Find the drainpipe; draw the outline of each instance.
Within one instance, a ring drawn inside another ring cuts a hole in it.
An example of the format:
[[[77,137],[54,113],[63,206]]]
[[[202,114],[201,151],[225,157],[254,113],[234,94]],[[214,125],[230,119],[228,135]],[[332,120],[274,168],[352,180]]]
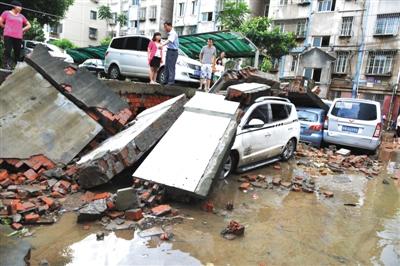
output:
[[[365,0],[363,10],[363,14],[361,32],[361,43],[359,46],[358,51],[358,55],[356,69],[356,73],[353,81],[352,92],[352,98],[357,98],[358,92],[361,73],[361,68],[363,63],[365,52],[365,39],[367,26],[369,9],[369,0]]]

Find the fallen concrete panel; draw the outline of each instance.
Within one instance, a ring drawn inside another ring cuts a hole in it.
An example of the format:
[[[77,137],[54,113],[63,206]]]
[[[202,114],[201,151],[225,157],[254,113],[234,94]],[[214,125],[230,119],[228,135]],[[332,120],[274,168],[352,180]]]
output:
[[[91,110],[96,111],[96,115],[100,116],[99,121],[102,125],[109,126],[118,122],[122,125],[126,124],[131,115],[129,112],[129,105],[124,101],[105,84],[94,75],[85,69],[77,69],[76,71],[68,68],[70,64],[50,56],[45,46],[41,45],[37,45],[31,54],[25,59],[27,63],[36,69],[40,73],[54,86],[68,98],[80,107],[86,111]]]
[[[271,95],[270,86],[266,85],[267,84],[251,83],[242,83],[240,84],[233,85],[229,87],[228,88],[226,98],[228,100],[238,102],[242,105],[245,106],[249,106],[254,103],[257,98],[265,96],[269,96]]]
[[[141,179],[148,180],[175,188],[190,192],[202,197],[206,197],[213,180],[220,172],[224,160],[229,152],[234,140],[236,133],[239,103],[228,101],[221,95],[202,93],[198,92],[185,106],[185,110],[183,113],[135,172],[133,176]]]
[[[38,73],[31,67],[25,64],[20,64],[18,68],[7,79],[0,88],[0,133],[1,137],[0,154],[0,158],[14,158],[25,159],[35,155],[43,154],[54,162],[59,163],[67,164],[102,130],[101,126],[92,119],[85,113],[60,93]]]
[[[81,158],[77,163],[79,183],[84,188],[89,188],[106,183],[127,167],[131,166],[136,162],[150,149],[155,145],[168,130],[183,112],[186,101],[185,95],[181,95],[167,101],[154,107],[150,108],[139,114],[135,120],[131,122],[130,126],[116,135],[108,139],[97,148]]]

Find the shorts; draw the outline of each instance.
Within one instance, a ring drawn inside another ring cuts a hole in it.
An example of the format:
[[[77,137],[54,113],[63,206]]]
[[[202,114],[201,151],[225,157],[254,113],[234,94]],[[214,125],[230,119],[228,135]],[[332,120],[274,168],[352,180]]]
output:
[[[161,59],[160,57],[156,57],[154,56],[150,62],[150,67],[157,68],[159,68],[161,63]]]
[[[210,64],[203,64],[201,67],[201,79],[204,79],[211,80],[212,76],[212,65]]]

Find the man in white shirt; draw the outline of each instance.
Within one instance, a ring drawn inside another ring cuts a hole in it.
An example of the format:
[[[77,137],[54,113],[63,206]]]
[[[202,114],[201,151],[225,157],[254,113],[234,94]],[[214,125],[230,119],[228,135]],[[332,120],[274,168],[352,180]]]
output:
[[[165,63],[165,70],[166,80],[168,85],[173,85],[175,82],[175,72],[176,64],[178,57],[179,42],[178,35],[174,29],[173,28],[172,23],[168,22],[164,22],[164,30],[168,33],[168,37],[167,41],[159,48],[161,49],[165,46],[167,46],[167,51]]]
[[[208,92],[210,87],[212,75],[212,72],[215,67],[215,63],[216,55],[217,51],[215,46],[213,45],[213,41],[212,39],[208,39],[207,45],[203,47],[200,53],[200,61],[202,65],[201,70],[200,88],[198,89],[202,90],[202,87],[205,82],[205,91]]]

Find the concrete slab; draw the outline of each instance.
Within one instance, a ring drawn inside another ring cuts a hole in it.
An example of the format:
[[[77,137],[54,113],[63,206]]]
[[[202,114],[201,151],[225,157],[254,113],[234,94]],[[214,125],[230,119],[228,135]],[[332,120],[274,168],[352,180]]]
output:
[[[85,108],[102,108],[116,114],[129,107],[127,103],[125,102],[104,83],[97,79],[97,77],[85,69],[78,69],[73,75],[67,75],[65,72],[65,68],[71,65],[58,59],[50,56],[45,46],[37,45],[32,53],[25,60],[40,73],[54,86],[62,91],[60,86],[67,85],[71,87],[70,96],[69,98],[76,104]]]
[[[135,120],[130,123],[129,127],[104,142],[97,148],[84,156],[77,162],[79,184],[84,188],[89,188],[106,183],[127,167],[131,166],[156,144],[183,112],[185,104],[187,100],[185,95],[180,95],[154,107],[150,108],[139,114]]]
[[[14,158],[23,159],[28,158],[34,155],[42,154],[57,163],[67,164],[102,130],[101,126],[59,92],[37,72],[31,67],[25,64],[21,64],[7,79],[0,87],[0,133],[1,137],[0,154],[0,158]]]
[[[226,101],[222,95],[209,94],[198,92],[185,106],[185,110],[183,113],[135,172],[133,176],[141,179],[148,180],[174,188],[189,192],[201,197],[206,197],[213,180],[219,173],[225,158],[229,152],[236,134],[239,103]]]

